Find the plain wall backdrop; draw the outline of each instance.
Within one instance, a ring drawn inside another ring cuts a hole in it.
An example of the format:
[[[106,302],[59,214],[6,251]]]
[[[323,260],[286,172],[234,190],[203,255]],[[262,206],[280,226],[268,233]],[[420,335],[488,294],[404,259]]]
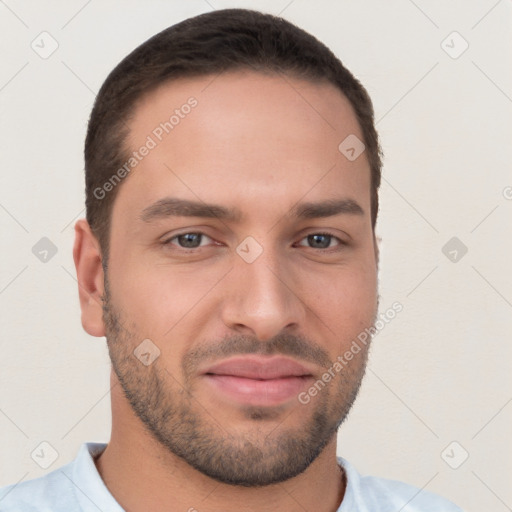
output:
[[[369,366],[357,403],[339,433],[339,452],[362,472],[402,480],[447,497],[469,511],[503,511],[512,509],[511,404],[512,230],[512,129],[512,4],[509,0],[453,1],[319,1],[291,0],[243,1],[203,0],[175,1],[4,1],[0,2],[1,65],[0,76],[0,137],[1,143],[0,222],[3,248],[0,254],[1,360],[0,383],[0,486],[39,476],[71,461],[84,441],[108,441],[110,433],[109,362],[105,339],[91,337],[82,330],[72,251],[75,220],[84,216],[83,147],[86,125],[96,92],[112,68],[135,47],[169,25],[214,8],[247,7],[281,15],[322,39],[363,83],[374,100],[378,128],[385,154],[378,234],[382,238],[380,269],[381,312],[398,300],[404,308],[374,339]],[[30,455],[43,442],[48,442],[59,455],[50,467],[42,469]],[[56,247],[41,255],[41,245],[43,236]]]

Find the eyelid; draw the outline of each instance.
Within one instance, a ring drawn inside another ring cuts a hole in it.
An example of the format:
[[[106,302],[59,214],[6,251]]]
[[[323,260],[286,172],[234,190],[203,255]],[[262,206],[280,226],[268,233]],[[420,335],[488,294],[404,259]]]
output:
[[[195,230],[189,230],[174,234],[171,236],[166,237],[162,240],[162,244],[165,245],[170,245],[172,241],[181,236],[188,234],[196,234],[209,239],[212,241],[216,241],[213,238],[202,231],[198,230],[194,231]],[[196,248],[188,248],[176,246],[180,249],[185,250],[193,250],[204,246],[200,246]]]
[[[335,234],[331,232],[327,231],[313,231],[311,232],[306,234],[298,241],[300,242],[309,236],[315,235],[319,235],[328,236],[339,241],[338,246],[344,246],[348,245],[348,241],[344,240]],[[320,251],[325,251],[334,250],[336,246],[334,247],[330,247],[325,249],[321,249],[309,248]],[[300,245],[303,247],[307,247],[308,246],[304,246]]]

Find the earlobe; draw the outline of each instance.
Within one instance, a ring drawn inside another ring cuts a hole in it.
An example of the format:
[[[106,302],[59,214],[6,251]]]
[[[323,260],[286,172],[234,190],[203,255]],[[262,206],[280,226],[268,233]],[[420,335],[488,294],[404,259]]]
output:
[[[81,310],[82,326],[87,333],[93,336],[100,337],[105,336],[105,330],[103,320],[103,311],[104,277],[102,265],[102,257],[99,244],[86,219],[79,219],[75,225],[75,239],[73,251],[73,255],[77,276],[79,296]]]

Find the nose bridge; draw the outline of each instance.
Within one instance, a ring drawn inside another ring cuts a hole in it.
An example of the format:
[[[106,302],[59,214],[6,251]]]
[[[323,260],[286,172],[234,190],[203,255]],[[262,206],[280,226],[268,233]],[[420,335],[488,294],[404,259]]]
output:
[[[284,260],[284,256],[267,242],[261,244],[254,239],[247,239],[238,246],[236,255],[234,259],[234,267],[230,277],[229,291],[225,297],[224,310],[224,321],[229,327],[239,330],[250,330],[252,334],[263,340],[274,336],[284,329],[298,325],[301,321],[303,313],[302,304],[293,288],[291,269]]]

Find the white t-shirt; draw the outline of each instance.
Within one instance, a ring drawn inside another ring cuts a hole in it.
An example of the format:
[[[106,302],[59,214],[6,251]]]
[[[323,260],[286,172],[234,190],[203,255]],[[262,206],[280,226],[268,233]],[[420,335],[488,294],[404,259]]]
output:
[[[76,458],[72,462],[41,477],[0,488],[0,512],[124,512],[106,487],[96,468],[93,458],[105,449],[106,443],[91,443],[83,443]],[[368,476],[363,477],[341,456],[338,460],[345,470],[347,478],[347,485],[343,501],[337,512],[463,512],[460,508],[448,501],[427,491],[418,489],[400,482]]]

